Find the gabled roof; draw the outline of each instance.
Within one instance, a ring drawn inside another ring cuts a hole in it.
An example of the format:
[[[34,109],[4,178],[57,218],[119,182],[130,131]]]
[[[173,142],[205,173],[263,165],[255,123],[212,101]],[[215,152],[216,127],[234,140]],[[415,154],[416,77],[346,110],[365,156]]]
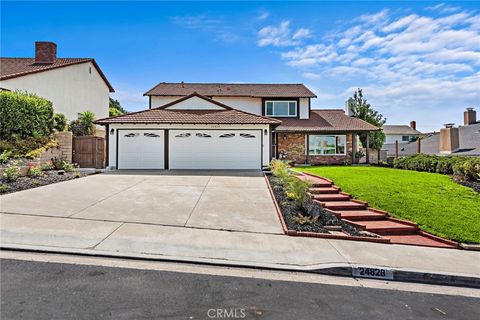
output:
[[[108,87],[110,92],[115,92],[113,88],[93,58],[57,58],[55,62],[50,64],[43,64],[35,63],[35,58],[8,58],[2,57],[0,60],[0,80],[4,80],[23,76],[31,74],[60,68],[83,63],[91,62],[94,66]]]
[[[355,118],[346,115],[344,109],[324,109],[322,110],[311,110],[309,119],[287,118],[282,118],[282,124],[275,129],[276,131],[289,132],[352,132],[373,131],[377,131],[380,129],[362,120]]]
[[[312,98],[317,96],[303,84],[240,84],[218,83],[168,83],[162,82],[146,92],[143,96],[186,96],[196,92],[205,96],[231,96],[254,97],[283,97],[294,98],[299,97]]]
[[[414,129],[407,125],[383,125],[382,127],[382,131],[387,135],[420,135],[422,134],[419,130]]]
[[[279,125],[281,121],[267,117],[257,115],[234,109],[224,104],[206,97],[197,93],[196,92],[169,103],[160,107],[145,110],[107,118],[96,120],[95,124],[131,123],[154,124],[270,124]],[[198,110],[192,109],[188,110],[182,109],[170,109],[168,108],[193,97],[198,97],[204,100],[221,107],[221,109],[206,109]]]

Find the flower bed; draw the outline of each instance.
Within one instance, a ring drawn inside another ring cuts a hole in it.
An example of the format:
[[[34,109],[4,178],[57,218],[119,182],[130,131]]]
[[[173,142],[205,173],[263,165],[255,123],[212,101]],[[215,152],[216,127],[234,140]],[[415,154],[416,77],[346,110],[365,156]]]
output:
[[[77,172],[65,172],[62,170],[52,170],[48,171],[43,171],[40,176],[22,176],[13,181],[8,181],[4,178],[0,179],[0,194],[4,194],[11,193],[24,190],[55,183],[74,179],[86,176],[88,174],[76,171]]]
[[[291,235],[343,239],[372,241],[377,242],[389,242],[389,240],[376,234],[365,231],[360,228],[342,220],[332,213],[329,212],[313,201],[307,194],[308,184],[289,173],[285,165],[279,162],[272,162],[272,169],[273,175],[266,175],[266,179],[269,185],[271,193],[276,205],[282,225],[286,234]]]

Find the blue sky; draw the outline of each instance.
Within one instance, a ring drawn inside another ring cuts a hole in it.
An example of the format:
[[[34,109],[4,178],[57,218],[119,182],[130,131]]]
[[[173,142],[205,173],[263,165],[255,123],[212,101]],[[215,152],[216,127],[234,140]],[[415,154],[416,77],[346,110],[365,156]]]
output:
[[[43,40],[57,42],[59,57],[94,57],[116,90],[114,96],[130,111],[146,108],[147,104],[142,94],[159,82],[166,81],[207,82],[304,83],[319,95],[313,102],[313,108],[340,108],[357,87],[363,88],[365,97],[393,124],[400,124],[415,120],[421,130],[439,130],[442,124],[449,122],[462,123],[463,109],[468,106],[480,107],[480,2],[472,2],[221,2],[35,2],[1,1],[1,56],[32,57],[34,52],[34,41]]]

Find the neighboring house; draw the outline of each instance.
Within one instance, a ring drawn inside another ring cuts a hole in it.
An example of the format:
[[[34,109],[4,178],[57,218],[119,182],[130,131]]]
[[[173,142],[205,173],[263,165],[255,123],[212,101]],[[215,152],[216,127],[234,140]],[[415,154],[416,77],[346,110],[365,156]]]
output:
[[[108,146],[108,164],[110,168],[125,169],[260,169],[268,165],[272,158],[284,158],[301,163],[342,163],[352,160],[352,150],[357,150],[355,134],[379,129],[361,120],[347,116],[343,110],[311,110],[311,99],[317,96],[301,84],[221,84],[187,83],[161,83],[144,94],[149,97],[149,109],[120,116],[101,119],[95,122],[106,126]]]
[[[480,123],[476,118],[476,111],[472,108],[467,108],[464,114],[464,125],[455,128],[453,124],[447,124],[440,131],[429,134],[420,140],[420,153],[435,155],[453,155],[476,156],[480,156]],[[399,148],[399,156],[418,153],[418,143],[411,143]]]
[[[387,156],[394,156],[396,144],[398,142],[399,149],[423,136],[423,135],[420,131],[416,130],[416,121],[411,121],[409,126],[407,125],[386,125],[382,126],[382,130],[385,135],[385,141],[383,145],[382,149],[387,151]]]
[[[4,89],[26,91],[50,100],[53,104],[55,112],[64,114],[70,120],[76,119],[79,113],[89,110],[93,112],[97,118],[107,117],[109,113],[109,93],[115,91],[93,58],[56,58],[57,47],[55,43],[49,42],[35,42],[35,58],[0,58],[0,87]]]

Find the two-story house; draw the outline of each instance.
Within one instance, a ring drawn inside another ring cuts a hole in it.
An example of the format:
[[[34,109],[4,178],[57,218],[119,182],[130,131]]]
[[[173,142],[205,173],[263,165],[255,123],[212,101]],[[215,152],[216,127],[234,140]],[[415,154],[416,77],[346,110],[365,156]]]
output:
[[[57,45],[52,42],[35,42],[35,56],[27,58],[11,57],[0,57],[0,88],[10,90],[17,90],[24,91],[38,95],[52,102],[55,112],[64,114],[69,121],[77,119],[79,113],[86,111],[92,111],[98,119],[107,117],[109,113],[109,93],[115,91],[96,62],[93,58],[64,58],[57,57]]]
[[[356,134],[380,129],[361,120],[347,116],[343,109],[311,110],[311,99],[317,96],[302,84],[235,84],[213,83],[185,83],[160,83],[143,95],[149,96],[149,109],[124,115],[100,119],[96,123],[106,126],[108,146],[108,164],[110,168],[125,169],[260,169],[268,165],[272,158],[280,158],[301,163],[344,163],[352,160],[353,150],[357,150]]]

